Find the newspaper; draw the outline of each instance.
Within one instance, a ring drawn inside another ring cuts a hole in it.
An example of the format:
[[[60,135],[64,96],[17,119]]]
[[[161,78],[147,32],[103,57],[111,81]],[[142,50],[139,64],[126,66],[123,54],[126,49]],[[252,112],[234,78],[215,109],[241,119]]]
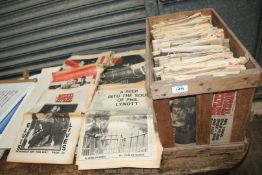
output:
[[[80,170],[89,169],[115,168],[124,167],[153,168],[159,168],[161,159],[162,149],[158,135],[154,128],[152,104],[146,93],[145,83],[143,80],[142,82],[128,85],[122,84],[111,84],[99,86],[85,118],[85,121],[82,125],[81,133],[78,145],[78,151],[76,164]]]
[[[187,97],[175,98],[170,101],[171,117],[172,122],[173,134],[175,138],[175,143],[178,144],[188,144],[196,142],[196,101],[194,96],[190,97]]]
[[[145,80],[145,50],[135,50],[137,51],[133,51],[118,53],[116,54],[111,58],[109,66],[107,67],[101,76],[101,78],[99,84],[124,84],[140,82]]]
[[[76,163],[79,170],[90,169],[115,168],[124,167],[153,168],[159,168],[161,158],[162,148],[158,138],[154,131],[152,115],[122,115],[100,114],[88,114],[83,125],[79,142],[79,145]]]
[[[223,93],[218,93],[214,94],[213,98],[212,107],[211,126],[210,141],[211,144],[222,143],[229,143],[230,141],[231,134],[233,121],[234,117],[235,106],[236,100],[236,96],[237,92],[235,91],[231,91]]]
[[[38,80],[33,89],[29,92],[28,92],[23,101],[17,110],[16,114],[11,119],[10,123],[6,129],[5,133],[1,136],[0,144],[0,148],[6,148],[10,149],[13,145],[13,143],[19,131],[20,126],[22,123],[24,114],[32,109],[34,104],[36,104],[37,101],[40,97],[43,92],[47,89],[49,84],[52,80],[52,72],[55,72],[59,70],[59,67],[51,67],[53,68],[48,68],[42,69],[41,73]]]
[[[61,70],[68,70],[81,67],[82,66],[93,64],[95,64],[105,66],[109,63],[109,60],[111,56],[112,52],[110,51],[106,52],[100,53],[99,54],[85,55],[72,55],[71,57],[66,60],[62,66]]]
[[[71,164],[73,163],[75,147],[77,143],[79,135],[81,124],[82,117],[80,113],[58,113],[57,107],[53,107],[50,112],[44,113],[29,113],[25,114],[23,123],[20,129],[19,134],[12,147],[7,159],[8,162],[36,163],[44,163],[67,164]],[[55,158],[49,158],[53,156]]]
[[[41,96],[37,102],[34,107],[30,112],[35,113],[40,112],[48,105],[57,105],[61,107],[74,108],[76,109],[72,111],[71,110],[66,112],[86,112],[87,109],[91,101],[97,85],[97,80],[99,76],[103,69],[95,65],[89,65],[67,71],[61,71],[53,73],[52,80],[49,86]]]
[[[92,102],[89,109],[89,112],[98,112],[107,111],[114,112],[120,114],[143,114],[152,113],[152,108],[150,105],[150,100],[147,96],[147,92],[145,86],[145,82],[141,82],[140,84],[136,84],[136,86],[134,86],[128,85],[130,86],[122,85],[116,85],[100,86],[98,90],[97,90],[95,94]]]
[[[46,107],[52,105],[56,105],[60,107],[61,108],[66,108],[71,111],[67,111],[69,112],[84,112],[88,109],[87,108],[91,101],[93,93],[94,93],[96,86],[93,84],[88,84],[81,87],[76,88],[72,89],[60,90],[59,89],[53,90],[49,90],[49,89],[44,92],[38,101],[30,112],[36,113],[45,110]]]

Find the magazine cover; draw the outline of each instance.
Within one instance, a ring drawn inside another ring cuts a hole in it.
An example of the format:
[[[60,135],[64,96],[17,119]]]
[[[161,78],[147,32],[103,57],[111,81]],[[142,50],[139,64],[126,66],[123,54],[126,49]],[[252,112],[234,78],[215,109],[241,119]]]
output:
[[[234,118],[235,104],[237,91],[231,91],[229,92],[221,93],[217,93],[213,95],[212,110],[211,130],[210,139],[210,143],[226,143],[230,142],[231,133],[233,120]]]
[[[153,127],[152,115],[118,115],[102,114],[96,113],[98,114],[88,114],[85,119],[80,137],[76,164],[80,170],[85,169],[115,168],[124,167],[158,168],[160,166],[160,162],[162,150],[159,140],[156,136]]]
[[[65,164],[72,164],[74,157],[75,147],[77,143],[81,126],[81,122],[82,118],[80,113],[63,113],[59,106],[50,106],[48,111],[46,107],[46,113],[29,113],[25,114],[23,122],[18,136],[8,156],[7,161],[10,162],[33,163],[42,163]]]
[[[174,131],[175,143],[178,144],[188,144],[196,142],[196,102],[195,97],[183,97],[179,98],[174,98],[174,99],[170,101],[170,108],[171,114],[172,126]]]

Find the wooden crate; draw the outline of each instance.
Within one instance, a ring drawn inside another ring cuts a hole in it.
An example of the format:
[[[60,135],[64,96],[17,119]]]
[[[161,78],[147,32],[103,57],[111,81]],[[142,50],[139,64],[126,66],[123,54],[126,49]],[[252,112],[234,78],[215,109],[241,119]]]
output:
[[[209,151],[218,145],[219,149],[213,152],[216,156],[224,154],[223,161],[231,161],[230,166],[221,165],[222,167],[227,168],[232,167],[242,159],[248,149],[242,149],[235,155],[233,149],[225,149],[232,146],[234,147],[237,143],[243,147],[247,147],[248,143],[245,139],[247,127],[249,120],[251,106],[255,90],[255,88],[261,84],[261,68],[243,45],[215,11],[214,9],[208,9],[204,9],[170,14],[161,16],[151,17],[147,19],[146,41],[147,63],[147,86],[149,94],[153,100],[156,116],[159,134],[161,142],[164,148],[164,158],[167,152],[169,152],[169,159],[163,159],[168,161],[170,159],[179,164],[182,165],[182,169],[188,169],[191,173],[193,168],[198,169],[197,173],[210,168],[210,161],[214,160],[214,155],[207,153],[203,157],[202,153]],[[245,65],[247,69],[239,74],[222,77],[204,76],[198,77],[192,80],[187,80],[179,82],[175,82],[171,80],[166,81],[160,80],[156,81],[153,71],[153,60],[151,40],[152,41],[150,32],[152,29],[152,25],[156,24],[161,21],[170,19],[179,18],[192,15],[197,12],[201,12],[204,15],[211,15],[213,25],[219,28],[223,28],[226,38],[229,38],[230,42],[230,48],[237,57],[244,56],[249,58],[249,62]],[[172,130],[171,121],[169,102],[169,98],[177,97],[192,96],[192,95],[196,96],[196,145],[189,145],[182,147],[177,147],[174,143],[174,138]],[[214,93],[227,92],[225,91],[237,91],[236,100],[236,104],[233,121],[230,142],[226,144],[210,145],[211,117],[211,107]],[[179,87],[185,85],[188,87],[188,91],[180,93],[172,93],[172,87]],[[187,166],[184,165],[195,160],[201,161],[202,165],[198,167],[192,163]],[[181,154],[182,151],[183,157],[175,157]],[[170,166],[173,167],[178,168],[174,164]],[[217,167],[213,167],[213,169],[220,169]],[[203,150],[198,152],[199,149]]]

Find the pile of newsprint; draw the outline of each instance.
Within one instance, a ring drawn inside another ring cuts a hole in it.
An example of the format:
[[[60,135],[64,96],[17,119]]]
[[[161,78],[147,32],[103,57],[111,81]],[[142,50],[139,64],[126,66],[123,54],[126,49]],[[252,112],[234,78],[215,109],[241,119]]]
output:
[[[231,74],[237,74],[246,69],[245,65],[248,61],[248,58],[244,57],[235,58],[230,50],[229,43],[229,39],[225,39],[223,30],[212,25],[211,16],[209,15],[203,15],[199,12],[191,16],[180,19],[172,19],[158,23],[152,26],[151,33],[154,39],[152,40],[154,61],[155,65],[154,69],[157,79],[166,80],[180,81],[192,79],[202,75],[225,76]]]
[[[76,153],[75,163],[79,170],[126,167],[151,168],[159,168],[162,154],[162,147],[159,140],[158,134],[155,130],[152,105],[145,88],[145,50],[137,50],[133,51],[118,53],[108,52],[92,55],[75,55],[66,60],[61,67],[49,68],[43,69],[35,88],[25,102],[31,104],[31,108],[23,114],[23,121],[18,134],[8,156],[7,161],[11,162],[34,163],[63,164],[72,164]]]
[[[178,82],[195,79],[195,78],[207,75],[214,77],[238,74],[242,71],[246,70],[245,64],[249,61],[247,57],[242,57],[236,58],[230,48],[229,39],[225,37],[223,28],[215,27],[212,23],[212,17],[209,15],[203,15],[200,11],[190,16],[170,19],[161,21],[159,23],[153,24],[150,32],[152,36],[152,41],[154,69],[154,73],[157,80],[164,80],[167,82]],[[176,144],[196,143],[196,99],[194,95],[180,98],[171,98],[169,102],[171,112],[172,126],[174,129]],[[236,91],[221,93],[215,93],[212,104],[212,121],[211,128],[210,143],[226,143],[230,142],[230,138],[234,112],[235,108],[236,95]]]

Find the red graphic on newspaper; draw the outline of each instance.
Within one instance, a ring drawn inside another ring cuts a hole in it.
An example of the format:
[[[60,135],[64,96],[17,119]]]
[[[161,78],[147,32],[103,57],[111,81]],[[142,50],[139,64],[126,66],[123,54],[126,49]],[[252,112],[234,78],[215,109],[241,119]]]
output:
[[[66,65],[72,68],[76,68],[80,67],[80,65],[81,61],[79,60],[66,60],[65,62],[65,66]]]
[[[231,92],[220,93],[214,94],[212,106],[212,115],[228,115],[233,113],[234,111],[234,105],[235,101],[236,93],[235,91],[229,91]]]
[[[53,73],[52,78],[53,76],[53,82],[67,81],[68,80],[76,79],[88,76],[93,77],[91,78],[96,79],[97,70],[97,66],[93,64],[94,65],[90,65],[84,66],[70,70],[62,71]]]
[[[68,102],[72,102],[74,95],[73,93],[68,93],[70,94],[59,94],[56,98],[56,102],[59,103]]]

